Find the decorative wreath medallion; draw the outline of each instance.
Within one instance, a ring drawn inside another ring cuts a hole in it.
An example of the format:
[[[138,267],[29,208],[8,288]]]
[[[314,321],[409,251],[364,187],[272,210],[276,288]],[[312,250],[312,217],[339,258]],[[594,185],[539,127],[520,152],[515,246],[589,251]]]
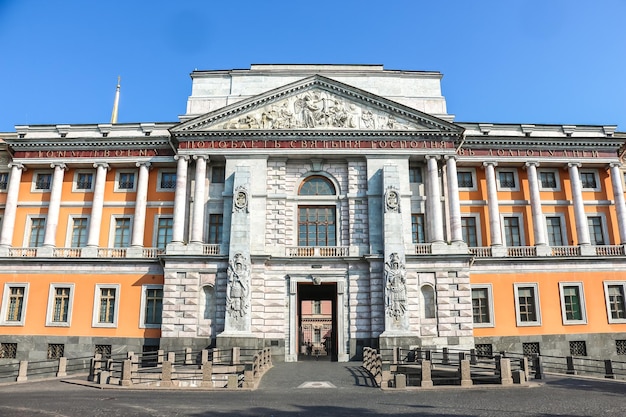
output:
[[[248,201],[248,195],[245,189],[241,188],[236,191],[234,201],[234,205],[236,210],[239,211],[243,211],[247,209]]]

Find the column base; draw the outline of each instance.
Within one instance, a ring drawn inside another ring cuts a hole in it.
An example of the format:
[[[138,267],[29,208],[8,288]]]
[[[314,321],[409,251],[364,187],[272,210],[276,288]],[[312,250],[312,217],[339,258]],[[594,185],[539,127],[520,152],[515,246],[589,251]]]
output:
[[[491,247],[492,253],[492,257],[506,257],[508,252],[507,251],[507,247],[499,245],[501,246],[493,246]]]
[[[98,256],[98,247],[96,246],[88,246],[81,249],[81,257],[86,258],[97,258]]]
[[[44,246],[37,248],[37,257],[49,257],[49,258],[53,257],[55,247],[53,246]]]
[[[550,246],[548,245],[542,244],[544,245],[536,245],[536,255],[539,256],[552,256],[552,250]]]
[[[0,257],[8,257],[9,255],[9,253],[10,247],[6,246],[0,246]]]
[[[143,258],[143,247],[139,246],[135,246],[127,249],[126,256],[128,258]]]
[[[580,247],[580,252],[581,256],[596,256],[596,250],[594,246],[592,245],[586,244],[588,245],[579,245]]]

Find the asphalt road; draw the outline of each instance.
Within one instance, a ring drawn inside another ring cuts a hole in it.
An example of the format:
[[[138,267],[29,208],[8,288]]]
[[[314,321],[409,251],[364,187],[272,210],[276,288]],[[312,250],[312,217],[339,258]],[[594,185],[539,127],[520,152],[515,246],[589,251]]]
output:
[[[549,376],[543,383],[511,387],[438,388],[426,390],[396,391],[373,388],[369,379],[357,363],[340,364],[323,362],[278,364],[266,374],[258,391],[213,391],[98,389],[56,381],[37,382],[0,386],[0,416],[82,416],[272,416],[277,417],[300,416],[439,416],[626,416],[626,383],[621,382]],[[319,388],[301,388],[303,384]]]

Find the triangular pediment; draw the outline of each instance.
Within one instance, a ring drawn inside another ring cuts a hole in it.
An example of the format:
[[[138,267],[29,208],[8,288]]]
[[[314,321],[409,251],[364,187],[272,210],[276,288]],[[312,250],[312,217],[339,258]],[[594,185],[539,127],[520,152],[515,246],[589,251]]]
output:
[[[338,131],[400,131],[460,133],[465,129],[457,125],[371,93],[319,75],[316,75],[238,102],[182,123],[170,129],[173,134],[179,133],[229,131],[319,130]]]

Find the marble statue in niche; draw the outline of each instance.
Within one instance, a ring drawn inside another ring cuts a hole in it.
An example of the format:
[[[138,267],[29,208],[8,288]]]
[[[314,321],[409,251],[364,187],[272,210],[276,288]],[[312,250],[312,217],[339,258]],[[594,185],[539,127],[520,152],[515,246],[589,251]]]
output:
[[[243,317],[247,314],[249,289],[250,267],[246,259],[243,254],[237,253],[229,263],[227,274],[228,278],[227,297],[227,311],[230,316],[237,320]]]
[[[406,282],[406,272],[405,267],[398,254],[394,252],[389,256],[389,260],[385,264],[386,303],[385,308],[387,314],[397,320],[404,316],[407,309]]]

